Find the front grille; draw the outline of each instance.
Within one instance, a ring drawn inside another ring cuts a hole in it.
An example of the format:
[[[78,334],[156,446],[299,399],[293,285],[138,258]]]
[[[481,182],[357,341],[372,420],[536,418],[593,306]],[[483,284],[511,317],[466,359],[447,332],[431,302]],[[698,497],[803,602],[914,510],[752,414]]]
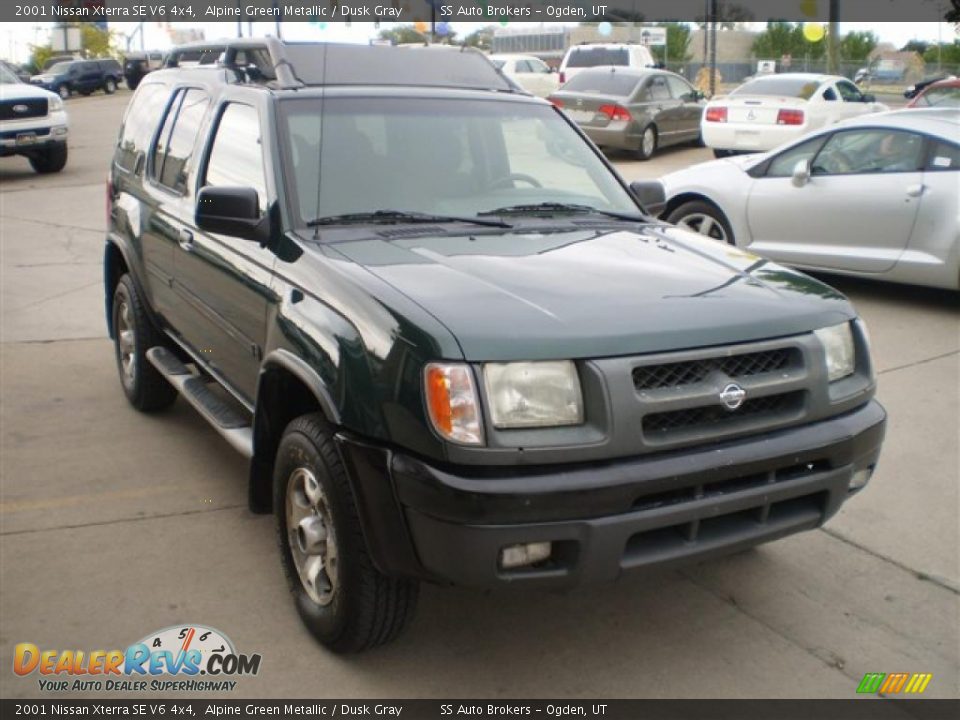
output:
[[[0,120],[15,120],[46,116],[48,112],[48,101],[44,98],[32,98],[34,99],[8,100],[0,101]],[[18,107],[18,111],[13,109]]]
[[[801,361],[800,351],[796,348],[779,348],[772,350],[722,357],[636,367],[633,371],[633,381],[637,390],[653,390],[695,384],[703,381],[714,371],[720,371],[733,379],[780,371],[799,365]]]
[[[766,420],[779,419],[802,409],[804,391],[796,391],[748,399],[736,410],[729,410],[719,404],[704,405],[672,411],[653,413],[645,416],[643,420],[643,432],[648,439],[656,440],[677,431],[712,431],[723,425],[734,423],[747,418],[759,422]]]

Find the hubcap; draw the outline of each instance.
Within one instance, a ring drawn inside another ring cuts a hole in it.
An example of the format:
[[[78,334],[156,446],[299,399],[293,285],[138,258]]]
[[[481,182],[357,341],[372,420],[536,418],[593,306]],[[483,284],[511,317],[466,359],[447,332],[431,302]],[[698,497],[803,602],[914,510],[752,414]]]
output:
[[[288,543],[302,586],[310,598],[319,605],[326,606],[333,600],[338,584],[338,551],[328,501],[314,473],[309,468],[299,467],[292,472],[288,480],[286,507],[286,522]]]
[[[644,154],[649,156],[653,153],[655,144],[655,136],[652,129],[648,128],[644,133],[642,143],[642,147]]]
[[[697,233],[725,243],[730,242],[723,225],[714,218],[704,213],[695,213],[684,217],[677,224],[680,226]]]
[[[65,99],[69,97],[69,91],[65,86],[61,86],[59,89],[59,94],[61,98]]]
[[[134,382],[136,370],[136,342],[134,326],[131,321],[129,307],[126,301],[122,301],[118,309],[117,316],[117,341],[122,381],[127,388],[131,388]]]

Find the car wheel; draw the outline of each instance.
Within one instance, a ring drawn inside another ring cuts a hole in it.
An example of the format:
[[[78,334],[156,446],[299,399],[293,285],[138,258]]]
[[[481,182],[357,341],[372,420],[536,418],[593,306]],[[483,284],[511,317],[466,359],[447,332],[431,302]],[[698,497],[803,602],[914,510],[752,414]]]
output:
[[[658,139],[656,127],[652,125],[648,125],[643,132],[641,138],[640,146],[636,153],[637,160],[646,161],[650,159],[656,151]]]
[[[114,293],[112,312],[116,361],[123,390],[129,401],[137,410],[146,411],[158,410],[173,404],[178,392],[147,359],[146,354],[151,347],[164,344],[146,313],[143,302],[130,275],[125,273],[120,279]]]
[[[299,614],[309,630],[323,645],[336,652],[357,652],[391,641],[413,615],[419,588],[417,581],[385,577],[374,567],[367,549],[346,471],[341,461],[328,425],[321,414],[303,416],[291,422],[284,432],[277,452],[274,469],[274,501],[277,535],[284,571]]]
[[[714,149],[713,151],[714,157],[719,159],[729,157],[735,155],[734,151],[722,149]]]
[[[128,88],[130,91],[136,90],[140,82],[140,78],[126,78],[125,81]]]
[[[725,216],[715,205],[702,201],[693,201],[682,204],[668,215],[667,222],[722,242],[733,245],[735,241],[733,233]]]
[[[61,99],[67,99],[71,96],[72,92],[70,86],[66,84],[62,84],[57,87],[57,92]]]
[[[42,174],[47,174],[59,172],[65,167],[68,157],[67,143],[56,143],[34,155],[28,158],[31,165],[35,172]]]
[[[117,82],[113,78],[109,77],[105,79],[103,89],[106,94],[113,94],[117,89]]]

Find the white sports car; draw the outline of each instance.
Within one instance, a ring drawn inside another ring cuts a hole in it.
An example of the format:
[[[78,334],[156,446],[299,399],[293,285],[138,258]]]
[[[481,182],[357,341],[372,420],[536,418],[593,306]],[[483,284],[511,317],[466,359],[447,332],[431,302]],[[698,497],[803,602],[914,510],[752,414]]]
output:
[[[954,110],[929,109],[896,111],[852,120],[822,130],[770,152],[710,161],[662,177],[668,203],[661,215],[666,220],[781,263],[816,270],[960,290],[960,115]]]
[[[707,106],[701,123],[702,141],[719,157],[738,152],[755,152],[769,150],[818,128],[860,115],[888,110],[888,106],[876,102],[874,96],[862,94],[855,84],[840,76],[797,73],[786,73],[758,77],[745,83],[725,96],[713,98]]]

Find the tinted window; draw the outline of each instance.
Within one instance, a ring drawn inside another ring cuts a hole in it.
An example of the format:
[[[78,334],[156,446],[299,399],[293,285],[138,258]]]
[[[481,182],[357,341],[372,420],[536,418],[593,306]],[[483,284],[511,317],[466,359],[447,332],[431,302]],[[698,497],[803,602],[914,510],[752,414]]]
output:
[[[824,141],[824,137],[817,137],[789,149],[773,159],[768,168],[766,177],[787,177],[792,176],[794,168],[799,161],[811,161]]]
[[[640,79],[635,75],[606,71],[579,73],[563,86],[563,91],[567,91],[588,94],[597,94],[621,96],[628,96],[632,94]]]
[[[549,74],[550,70],[549,66],[541,60],[537,59],[530,59],[528,62],[531,67],[531,71],[534,72],[544,74]]]
[[[128,171],[135,171],[138,160],[147,150],[156,128],[156,121],[160,116],[169,96],[169,90],[166,86],[158,84],[144,84],[137,90],[126,114],[121,131],[117,156],[117,164]]]
[[[823,99],[827,101],[837,101],[837,95],[832,87],[828,87],[822,94]]]
[[[680,78],[672,76],[666,76],[667,83],[674,98],[681,99],[689,99],[690,94],[695,90],[690,85]]]
[[[808,100],[816,91],[820,85],[818,81],[801,78],[795,78],[772,76],[768,77],[758,78],[748,82],[732,91],[729,95],[755,95],[793,97]]]
[[[934,146],[927,162],[925,169],[929,171],[941,171],[950,170],[957,171],[960,167],[960,146],[948,143],[943,141],[938,141]]]
[[[251,187],[257,190],[261,211],[266,208],[267,194],[263,159],[259,115],[254,107],[230,102],[224,109],[219,122],[208,162],[204,184],[218,186]]]
[[[60,62],[54,64],[48,69],[44,72],[51,74],[66,74],[75,63],[69,62]]]
[[[158,143],[153,167],[155,179],[161,184],[177,192],[186,193],[191,160],[200,126],[209,103],[207,95],[197,88],[179,92],[182,99],[171,106]],[[173,119],[171,131],[171,118]]]
[[[567,67],[574,68],[593,67],[607,65],[622,66],[629,65],[629,56],[626,48],[587,47],[578,47],[570,52],[567,63]]]
[[[524,60],[518,60],[516,63],[516,72],[521,73],[529,73],[533,71],[528,61]]]
[[[672,99],[664,76],[654,76],[647,87],[647,91],[649,99],[655,101]]]
[[[923,138],[912,133],[892,130],[872,129],[839,132],[832,136],[815,159],[812,170],[814,175],[834,175],[872,173],[910,172],[922,168]]]
[[[951,108],[960,108],[960,87],[951,87],[948,86],[930,89],[918,98],[916,105],[920,106],[927,106]]]
[[[849,102],[862,102],[862,95],[857,87],[848,81],[841,81],[837,83],[837,88],[844,101]]]

